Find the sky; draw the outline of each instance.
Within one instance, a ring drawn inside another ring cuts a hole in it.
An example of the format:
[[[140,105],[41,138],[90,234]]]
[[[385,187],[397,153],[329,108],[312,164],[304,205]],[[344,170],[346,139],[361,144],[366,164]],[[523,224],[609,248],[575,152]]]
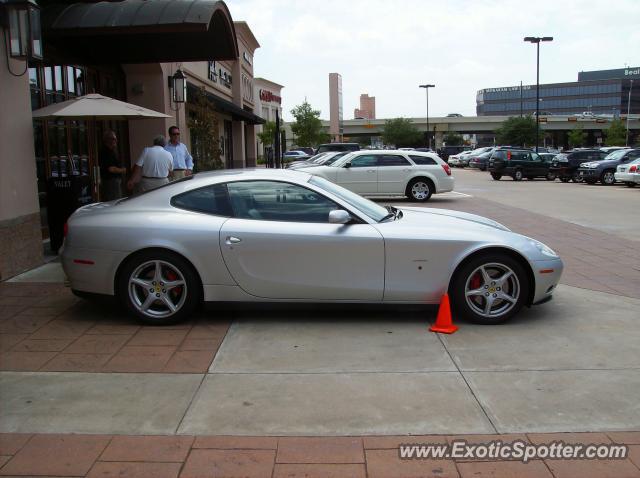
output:
[[[540,45],[540,83],[576,81],[578,72],[640,66],[640,0],[540,0],[536,1],[452,0],[399,0],[391,1],[369,0],[225,0],[235,21],[247,21],[261,46],[254,54],[254,75],[282,84],[283,114],[286,121],[293,120],[290,110],[305,100],[321,112],[321,119],[329,119],[329,73],[337,72],[342,75],[344,119],[353,119],[353,109],[359,107],[359,94],[366,93],[376,97],[376,118],[424,117],[426,113],[425,91],[417,86],[426,83],[437,85],[429,92],[429,115],[435,117],[455,113],[475,117],[476,94],[479,89],[536,83],[536,46],[523,41],[524,36],[553,36],[554,41]]]

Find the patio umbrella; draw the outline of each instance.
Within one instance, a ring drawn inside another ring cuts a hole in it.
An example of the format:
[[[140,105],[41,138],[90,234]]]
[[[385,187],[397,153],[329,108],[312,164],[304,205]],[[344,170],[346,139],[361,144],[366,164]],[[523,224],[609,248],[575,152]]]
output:
[[[138,119],[163,118],[168,118],[171,116],[136,105],[128,103],[98,94],[89,94],[62,102],[53,104],[37,110],[33,111],[32,115],[34,119],[72,119],[115,120]]]

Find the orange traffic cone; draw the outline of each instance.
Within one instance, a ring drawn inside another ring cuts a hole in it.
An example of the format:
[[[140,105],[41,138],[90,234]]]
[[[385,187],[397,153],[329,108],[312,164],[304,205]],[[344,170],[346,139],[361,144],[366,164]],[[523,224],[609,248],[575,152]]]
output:
[[[453,325],[451,316],[449,298],[446,292],[442,297],[439,308],[435,324],[429,328],[430,331],[435,332],[442,333],[451,334],[458,330],[457,326]]]

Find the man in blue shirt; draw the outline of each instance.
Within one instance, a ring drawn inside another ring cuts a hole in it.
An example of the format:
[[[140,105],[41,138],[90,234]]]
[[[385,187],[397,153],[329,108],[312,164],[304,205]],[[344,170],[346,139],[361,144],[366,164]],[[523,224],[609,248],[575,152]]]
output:
[[[170,141],[166,144],[165,149],[173,156],[173,179],[176,180],[192,174],[193,164],[193,158],[189,153],[185,144],[180,142],[180,129],[176,126],[172,126],[168,129]]]

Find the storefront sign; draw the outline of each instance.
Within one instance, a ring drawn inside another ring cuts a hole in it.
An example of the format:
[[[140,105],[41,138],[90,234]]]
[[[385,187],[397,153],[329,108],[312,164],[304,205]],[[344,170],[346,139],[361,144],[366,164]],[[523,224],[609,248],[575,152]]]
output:
[[[515,87],[510,87],[492,88],[481,90],[480,93],[502,92],[511,91],[519,91],[521,88],[520,86],[513,86]],[[526,85],[522,86],[522,90],[528,90],[532,89],[530,85]]]
[[[209,61],[208,64],[208,79],[214,82],[217,82],[217,78],[216,67],[215,61]]]
[[[276,102],[280,104],[281,104],[281,97],[276,95],[271,92],[267,90],[260,90],[260,98],[262,102]]]

